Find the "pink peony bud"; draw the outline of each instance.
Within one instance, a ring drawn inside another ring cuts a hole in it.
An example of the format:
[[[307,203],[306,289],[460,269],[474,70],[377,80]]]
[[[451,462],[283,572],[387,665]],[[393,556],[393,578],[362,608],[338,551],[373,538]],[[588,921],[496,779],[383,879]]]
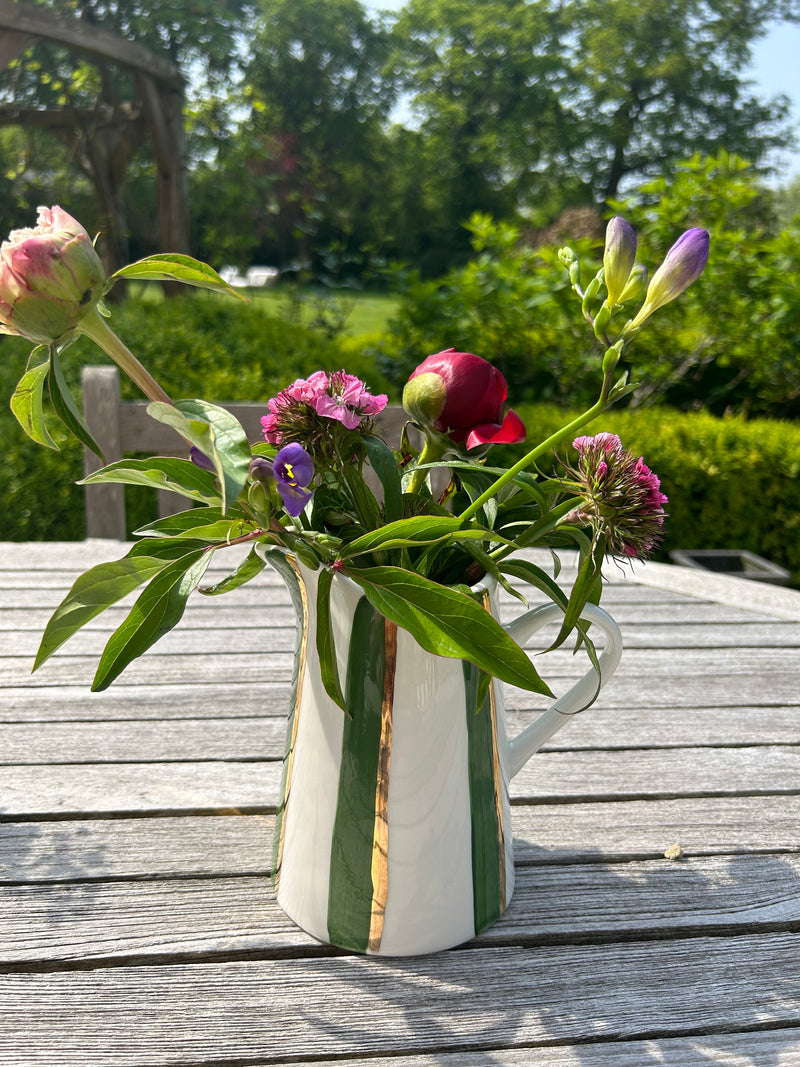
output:
[[[621,302],[621,296],[627,284],[634,266],[637,244],[635,232],[628,222],[620,216],[614,216],[607,225],[603,262],[605,283],[607,291],[607,303],[610,307]]]
[[[105,276],[101,262],[85,229],[58,206],[50,208],[40,207],[36,227],[13,231],[0,247],[0,332],[22,336],[36,343],[54,343],[71,332],[84,317],[94,310],[102,294]]]
[[[652,313],[684,292],[702,273],[708,260],[710,239],[706,229],[692,228],[683,233],[668,252],[663,262],[651,279],[647,290],[645,302],[631,323],[631,328],[638,328]]]
[[[420,424],[449,435],[455,443],[465,442],[468,450],[483,444],[515,443],[525,438],[525,427],[513,411],[503,412],[507,393],[507,384],[502,374],[485,360],[478,356],[449,349],[426,358],[412,373],[403,393],[403,405],[407,413]]]

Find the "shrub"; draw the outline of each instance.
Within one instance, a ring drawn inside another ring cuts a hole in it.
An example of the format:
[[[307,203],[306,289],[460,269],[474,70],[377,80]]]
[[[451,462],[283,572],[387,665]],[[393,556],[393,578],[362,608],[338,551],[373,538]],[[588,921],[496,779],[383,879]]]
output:
[[[747,420],[739,416],[715,417],[705,413],[682,413],[661,407],[636,411],[611,409],[583,432],[596,433],[604,429],[618,434],[627,448],[640,454],[661,479],[663,489],[669,498],[665,538],[659,558],[664,558],[671,549],[730,548],[750,550],[793,572],[792,584],[800,584],[800,425],[791,422]],[[526,423],[530,439],[541,439],[563,424],[564,412],[549,406],[519,405],[516,409]],[[522,456],[525,446],[514,446],[505,452],[505,459]]]

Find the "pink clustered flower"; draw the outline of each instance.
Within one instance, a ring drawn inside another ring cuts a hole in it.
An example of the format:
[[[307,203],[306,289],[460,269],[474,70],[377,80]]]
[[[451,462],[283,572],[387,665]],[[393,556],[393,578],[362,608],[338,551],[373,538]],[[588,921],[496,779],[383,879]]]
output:
[[[567,469],[574,479],[573,486],[583,498],[583,503],[569,517],[569,521],[586,523],[605,536],[610,553],[632,558],[645,559],[661,540],[667,497],[661,490],[659,477],[645,464],[643,457],[636,458],[624,448],[618,436],[609,432],[580,437],[572,443],[578,453],[577,469]]]
[[[269,443],[280,444],[287,435],[293,435],[297,428],[312,414],[339,422],[348,430],[357,430],[367,420],[378,414],[386,406],[388,399],[385,394],[372,395],[360,379],[342,370],[328,374],[324,371],[316,371],[307,379],[299,379],[268,401],[269,414],[261,419],[265,438]]]

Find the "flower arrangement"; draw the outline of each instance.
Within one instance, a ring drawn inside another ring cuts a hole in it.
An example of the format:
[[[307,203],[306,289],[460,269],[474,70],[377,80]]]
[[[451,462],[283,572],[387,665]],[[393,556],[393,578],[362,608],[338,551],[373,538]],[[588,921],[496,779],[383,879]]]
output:
[[[704,271],[710,240],[705,230],[690,229],[679,238],[651,279],[636,259],[636,236],[628,223],[617,216],[608,225],[602,268],[583,286],[580,259],[567,247],[558,253],[598,346],[598,400],[508,468],[492,466],[486,455],[493,444],[524,441],[525,428],[513,409],[506,409],[508,385],[497,369],[477,355],[446,350],[422,360],[402,392],[408,421],[397,451],[377,434],[374,421],[388,402],[344,370],[295,381],[264,405],[263,440],[249,443],[240,424],[224,408],[200,399],[173,401],[110,328],[103,297],[118,279],[179,281],[241,298],[211,268],[183,255],[160,255],[139,261],[106,278],[93,242],[83,227],[59,207],[40,208],[37,226],[12,232],[0,249],[0,332],[24,336],[36,345],[10,404],[24,430],[41,445],[56,447],[46,427],[46,401],[69,431],[100,454],[60,371],[60,353],[81,333],[95,341],[150,398],[149,414],[184,438],[189,458],[124,459],[91,475],[84,481],[155,485],[184,495],[189,509],[136,530],[136,542],[123,559],[97,566],[80,577],[47,625],[34,670],[86,622],[142,585],[146,586],[101,655],[92,689],[104,689],[134,660],[179,621],[192,591],[216,596],[249,581],[281,552],[292,553],[320,574],[317,643],[325,686],[332,698],[345,707],[325,610],[334,573],[348,575],[383,616],[403,627],[430,653],[469,660],[489,676],[544,694],[550,692],[530,660],[469,589],[486,575],[518,597],[509,579],[522,578],[563,609],[563,624],[551,647],[561,646],[571,634],[594,656],[588,628],[579,618],[586,603],[600,601],[603,557],[645,558],[659,541],[667,504],[657,477],[612,434],[580,435],[581,430],[634,387],[618,369],[619,360],[652,313],[684,291]],[[567,594],[546,570],[515,554],[528,546],[577,547],[580,560],[576,582]],[[211,557],[237,544],[251,549],[226,578],[209,588],[201,585]],[[557,446],[574,439],[578,463],[544,471]],[[431,474],[446,470],[446,488],[434,493]],[[364,474],[369,464],[381,487],[373,493]]]

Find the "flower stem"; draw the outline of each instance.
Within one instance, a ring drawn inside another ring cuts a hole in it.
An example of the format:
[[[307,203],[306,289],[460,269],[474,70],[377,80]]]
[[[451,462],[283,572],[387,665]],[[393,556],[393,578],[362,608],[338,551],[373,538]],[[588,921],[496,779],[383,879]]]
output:
[[[78,328],[80,332],[87,336],[106,352],[151,401],[172,403],[169,396],[111,329],[99,313],[95,312],[82,320]]]
[[[413,495],[419,491],[429,472],[422,468],[426,464],[434,462],[444,455],[447,447],[440,436],[434,437],[431,433],[425,432],[425,440],[421,451],[418,456],[416,468],[411,472],[405,492]]]
[[[530,451],[514,465],[507,470],[479,497],[474,501],[458,516],[460,520],[465,521],[474,515],[505,486],[546,452],[554,448],[601,413],[607,405],[607,400],[602,396],[593,406],[557,431]]]

